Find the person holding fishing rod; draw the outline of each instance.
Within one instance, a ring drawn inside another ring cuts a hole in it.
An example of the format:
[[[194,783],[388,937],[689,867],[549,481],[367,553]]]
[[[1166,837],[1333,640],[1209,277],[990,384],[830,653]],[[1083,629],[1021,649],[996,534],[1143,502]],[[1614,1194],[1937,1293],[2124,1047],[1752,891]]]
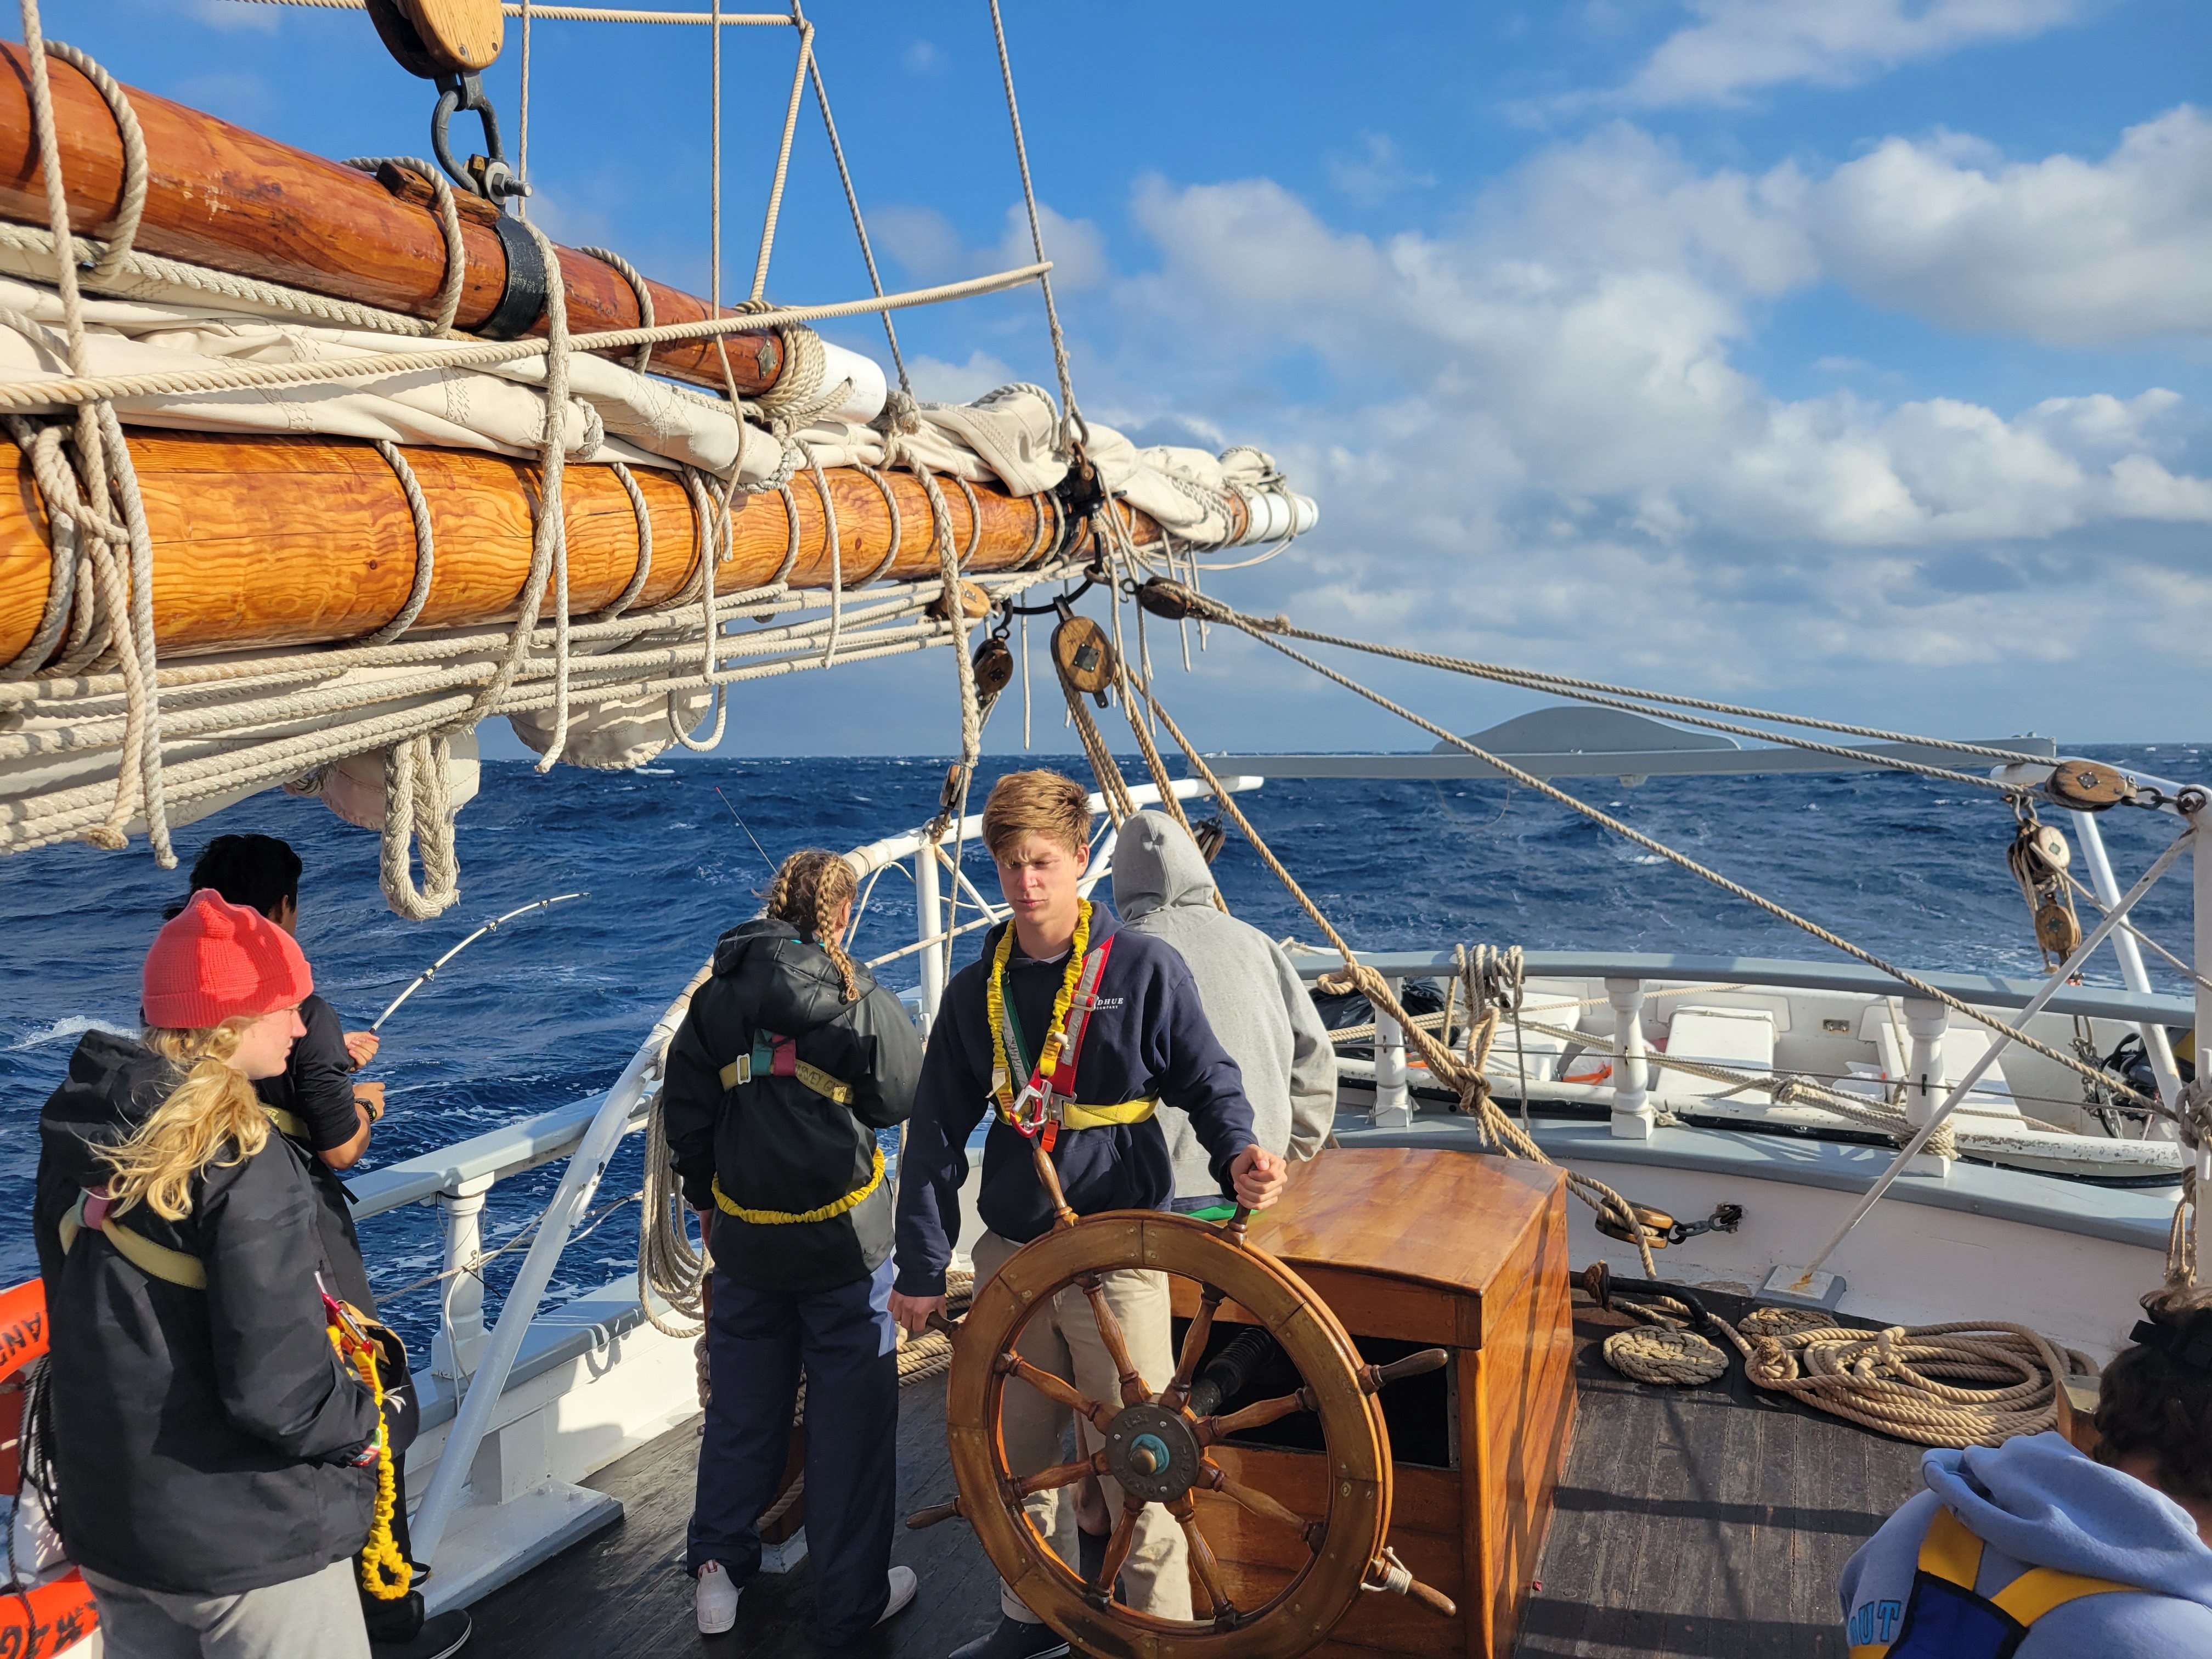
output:
[[[269,1122],[299,1150],[317,1200],[315,1212],[331,1294],[373,1321],[378,1310],[350,1211],[352,1200],[338,1173],[359,1163],[385,1110],[383,1085],[355,1083],[354,1073],[377,1054],[381,1041],[374,1030],[346,1030],[332,1005],[310,990],[298,1006],[301,1031],[282,1068],[252,1083]],[[302,860],[289,842],[264,834],[228,834],[209,842],[189,875],[193,895],[210,890],[231,904],[256,912],[289,938],[296,936]],[[415,1566],[404,1594],[361,1586],[361,1603],[375,1659],[443,1659],[466,1644],[471,1629],[468,1613],[459,1609],[428,1620],[421,1591],[410,1583],[428,1571]],[[418,1431],[419,1407],[401,1352],[384,1372],[384,1413],[393,1455],[394,1510],[392,1525],[397,1548],[404,1556],[409,1547],[404,1456]]]
[[[921,1065],[921,1044],[902,1004],[842,948],[857,888],[853,867],[834,853],[806,849],[786,858],[766,891],[763,914],[725,933],[668,1052],[661,1103],[672,1161],[688,1204],[707,1219],[713,1270],[708,1344],[711,1384],[686,1554],[699,1630],[709,1635],[733,1628],[741,1591],[760,1569],[758,1524],[787,1463],[801,1370],[807,1389],[806,1522],[817,1583],[817,1630],[824,1646],[847,1645],[905,1608],[916,1591],[913,1570],[890,1565],[895,1501],[897,1334],[890,1314],[893,1195],[878,1133],[908,1118]]]
[[[325,1288],[330,1267],[304,1159],[270,1125],[252,1085],[283,1073],[313,980],[296,941],[258,911],[202,890],[159,933],[143,965],[141,1037],[91,1030],[71,1055],[69,1077],[43,1108],[33,1219],[51,1329],[47,1454],[57,1474],[57,1530],[96,1597],[105,1652],[113,1659],[368,1659],[354,1559],[376,1522],[386,1455],[370,1362]]]

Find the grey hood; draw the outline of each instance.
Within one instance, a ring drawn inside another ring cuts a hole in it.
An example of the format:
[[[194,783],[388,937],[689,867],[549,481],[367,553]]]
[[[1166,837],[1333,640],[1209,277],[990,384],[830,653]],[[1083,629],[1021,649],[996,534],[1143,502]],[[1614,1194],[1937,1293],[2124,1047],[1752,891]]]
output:
[[[1215,907],[1212,873],[1191,836],[1167,813],[1145,810],[1124,821],[1115,844],[1113,880],[1115,903],[1127,931],[1158,939],[1178,951],[1189,969],[1210,1027],[1242,1073],[1258,1143],[1295,1159],[1310,1157],[1322,1145],[1334,1121],[1335,1059],[1326,1027],[1284,951],[1260,930]],[[1205,1153],[1183,1115],[1164,1106],[1159,1115],[1176,1168],[1178,1201],[1206,1202],[1220,1194]]]
[[[1134,814],[1121,828],[1115,846],[1113,879],[1115,906],[1125,922],[1132,922],[1164,908],[1183,906],[1212,907],[1215,885],[1210,867],[1192,837],[1165,814],[1146,810]]]

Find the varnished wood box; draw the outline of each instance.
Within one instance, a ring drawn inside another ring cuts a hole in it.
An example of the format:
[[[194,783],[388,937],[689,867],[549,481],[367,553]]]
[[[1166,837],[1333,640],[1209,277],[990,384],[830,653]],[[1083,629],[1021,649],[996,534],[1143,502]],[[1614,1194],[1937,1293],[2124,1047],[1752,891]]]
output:
[[[1315,1652],[1358,1659],[1381,1653],[1468,1655],[1472,1659],[1503,1659],[1510,1653],[1540,1550],[1575,1410],[1564,1180],[1558,1170],[1499,1158],[1443,1150],[1334,1150],[1294,1169],[1284,1200],[1254,1221],[1249,1237],[1304,1278],[1356,1339],[1371,1339],[1382,1358],[1396,1357],[1407,1344],[1451,1350],[1445,1389],[1424,1394],[1422,1410],[1444,1413],[1447,1421],[1394,1437],[1395,1492],[1390,1543],[1412,1573],[1456,1601],[1456,1621],[1388,1593],[1364,1595]],[[1280,1525],[1255,1518],[1224,1498],[1198,1492],[1203,1531],[1223,1562],[1238,1606],[1265,1601],[1303,1560],[1303,1547]],[[1227,1443],[1212,1454],[1231,1474],[1309,1516],[1326,1510],[1323,1459],[1316,1452]],[[1178,1318],[1194,1311],[1196,1288],[1174,1280]],[[1416,1440],[1428,1462],[1407,1461]]]

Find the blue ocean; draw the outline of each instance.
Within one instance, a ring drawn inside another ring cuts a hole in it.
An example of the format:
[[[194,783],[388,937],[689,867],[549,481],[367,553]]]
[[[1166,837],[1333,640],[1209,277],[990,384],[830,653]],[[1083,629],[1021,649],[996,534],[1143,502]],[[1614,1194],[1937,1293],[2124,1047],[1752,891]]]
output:
[[[13,964],[0,1003],[0,1283],[36,1272],[27,1227],[40,1108],[88,1028],[134,1028],[142,955],[198,848],[218,832],[253,830],[289,838],[306,860],[299,934],[322,990],[351,1026],[365,1025],[426,965],[488,918],[546,895],[586,889],[590,896],[523,918],[472,946],[393,1016],[369,1076],[386,1081],[390,1109],[363,1168],[392,1161],[603,1091],[725,927],[755,913],[774,858],[805,845],[845,849],[921,824],[935,811],[944,759],[703,759],[636,772],[536,774],[523,762],[486,763],[482,792],[459,817],[463,900],[439,921],[410,925],[389,913],[378,890],[378,837],[341,823],[317,802],[267,793],[179,833],[179,871],[159,871],[141,842],[122,854],[65,845],[0,862],[0,916]],[[1271,781],[1240,804],[1348,939],[1363,949],[1431,949],[1455,943],[1825,958],[1827,947],[1546,799],[1506,784]],[[2027,915],[2003,860],[2014,819],[2000,798],[1905,775],[1577,783],[1584,798],[1690,855],[1897,961],[1927,969],[2039,971]],[[437,1212],[416,1206],[364,1221],[363,1246],[380,1294],[434,1273],[441,1265]],[[1234,911],[1278,937],[1317,933],[1246,844],[1233,835],[1216,869]],[[549,1297],[574,1296],[635,1265],[634,1206],[568,1249]],[[896,868],[879,878],[852,945],[858,957],[891,953],[915,938],[912,888]],[[2122,809],[2100,822],[2124,887],[2177,830],[2172,817]],[[2093,747],[2089,755],[2179,781],[2212,781],[2212,744]],[[514,1237],[551,1194],[558,1164],[499,1184],[487,1206],[487,1243]],[[2186,958],[2191,930],[2186,865],[2136,913],[2144,930]],[[410,1338],[426,1336],[437,1315],[435,1288],[401,1294],[385,1311]],[[633,1137],[601,1189],[603,1201],[637,1189],[641,1138]],[[1056,764],[1083,776],[1079,761],[993,757],[981,781],[1024,764]],[[965,867],[983,891],[997,891],[988,858],[971,843]],[[495,1302],[522,1258],[515,1250],[490,1264]],[[911,955],[879,970],[889,984],[911,986],[918,972]],[[2180,972],[2153,958],[2157,988],[2181,993]],[[2108,954],[2092,976],[2118,982]]]

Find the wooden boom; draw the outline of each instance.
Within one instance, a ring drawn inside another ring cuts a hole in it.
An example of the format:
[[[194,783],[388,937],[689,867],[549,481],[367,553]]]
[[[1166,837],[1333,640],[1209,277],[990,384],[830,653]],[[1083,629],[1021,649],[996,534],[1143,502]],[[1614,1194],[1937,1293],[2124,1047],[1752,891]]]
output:
[[[447,272],[446,243],[426,191],[396,194],[376,179],[134,88],[128,90],[149,154],[149,198],[133,246],[144,252],[427,319],[434,319]],[[48,60],[71,227],[81,234],[105,234],[121,207],[125,157],[113,117],[95,86],[73,66]],[[0,217],[45,228],[49,221],[22,46],[0,42]],[[625,277],[602,261],[565,247],[558,251],[572,331],[635,328],[642,321],[635,297]],[[455,326],[478,330],[498,307],[508,282],[507,254],[484,204],[456,191],[468,264]],[[726,336],[737,390],[750,398],[771,389],[783,369],[782,343],[772,331]],[[653,350],[653,370],[721,390],[723,372],[713,341],[663,344]],[[698,321],[710,313],[702,299],[649,282],[656,325]],[[390,168],[398,184],[412,175]],[[527,332],[544,332],[542,316]]]
[[[132,429],[131,447],[155,549],[153,595],[157,647],[166,656],[350,639],[376,629],[399,612],[413,585],[416,553],[412,522],[398,477],[368,441],[331,438],[253,439]],[[416,626],[423,629],[511,619],[531,566],[537,466],[474,451],[410,447],[404,452],[430,507],[435,538],[432,587]],[[897,540],[884,493],[864,473],[829,468],[845,585],[933,574],[939,566],[923,487],[907,473],[884,474],[898,504]],[[587,615],[612,603],[635,574],[640,546],[635,514],[616,475],[605,465],[571,463],[562,473],[572,616]],[[27,460],[18,458],[15,489],[0,492],[0,663],[25,648],[42,614],[52,570],[46,521]],[[977,484],[981,526],[957,483],[940,481],[964,572],[984,574],[1043,562],[1060,522],[1048,496],[1017,497]],[[653,525],[651,573],[633,608],[649,607],[682,589],[697,564],[696,518],[680,477],[661,469],[632,468]],[[732,516],[732,556],[716,567],[715,587],[725,592],[770,581],[788,554],[788,517],[774,493],[749,498]],[[832,573],[821,501],[811,471],[791,482],[800,527],[799,556],[787,579],[793,586],[827,588]],[[1160,533],[1148,516],[1123,508],[1137,540],[1150,543]]]

